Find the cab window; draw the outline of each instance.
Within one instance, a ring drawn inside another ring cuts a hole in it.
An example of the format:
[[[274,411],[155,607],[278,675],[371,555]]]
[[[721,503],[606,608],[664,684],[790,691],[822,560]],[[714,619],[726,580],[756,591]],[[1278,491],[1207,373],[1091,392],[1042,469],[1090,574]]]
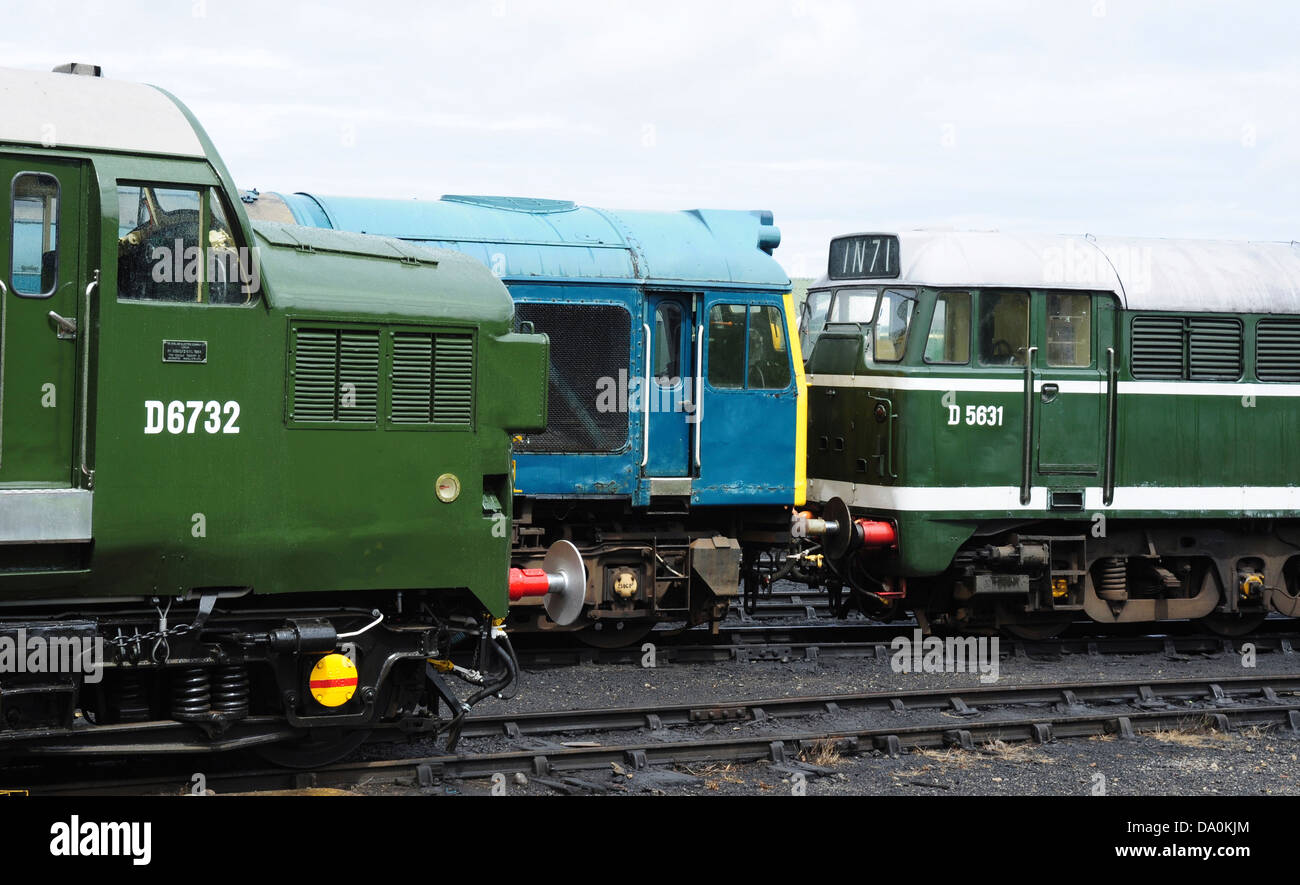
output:
[[[837,290],[830,312],[829,323],[852,323],[871,324],[876,305],[878,290],[874,288],[850,288]]]
[[[912,294],[905,290],[885,290],[880,296],[874,328],[875,345],[874,345],[876,362],[899,362],[904,358],[910,325],[916,302]]]
[[[1085,368],[1092,365],[1091,307],[1092,299],[1089,294],[1047,293],[1047,311],[1046,364],[1050,367],[1072,367]]]
[[[157,184],[121,183],[118,188],[119,228],[118,294],[122,300],[195,304],[242,305],[256,301],[256,273],[249,250],[239,248],[234,237],[229,211],[214,188],[191,188]]]
[[[58,268],[58,213],[60,193],[59,183],[53,176],[41,173],[20,173],[12,181],[11,279],[15,293],[27,297],[47,297],[53,294],[57,284]]]
[[[791,372],[783,318],[779,309],[773,306],[750,306],[749,322],[748,389],[783,390],[789,385]]]
[[[672,302],[662,302],[656,307],[655,318],[655,342],[653,358],[654,376],[659,386],[669,388],[678,386],[681,379],[681,366],[682,314],[680,306]]]
[[[979,350],[980,364],[986,366],[1024,366],[1028,355],[1029,339],[1029,297],[1027,293],[1009,292],[983,292],[979,299]]]
[[[784,319],[779,308],[772,306],[737,304],[717,304],[710,311],[708,350],[708,377],[710,385],[719,389],[747,389],[780,390],[789,387],[791,375],[789,348],[785,333]]]
[[[827,321],[829,308],[833,297],[832,292],[824,290],[810,292],[801,312],[800,337],[805,348],[805,352],[809,352],[809,346],[824,330]]]
[[[942,293],[937,296],[932,322],[926,345],[925,362],[931,364],[964,365],[969,363],[971,336],[971,299],[969,293]]]

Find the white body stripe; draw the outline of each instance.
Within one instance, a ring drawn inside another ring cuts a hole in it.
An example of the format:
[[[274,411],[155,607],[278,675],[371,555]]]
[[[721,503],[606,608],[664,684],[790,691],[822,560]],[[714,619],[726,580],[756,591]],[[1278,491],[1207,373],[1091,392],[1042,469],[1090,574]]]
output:
[[[809,478],[809,500],[823,502],[838,496],[853,506],[904,512],[976,512],[983,511],[1040,512],[1048,510],[1048,488],[1033,487],[1029,504],[1021,504],[1019,487],[890,487]],[[1113,503],[1108,506],[1103,503],[1103,490],[1099,487],[1086,488],[1084,510],[1088,513],[1118,511],[1149,511],[1156,510],[1221,512],[1300,511],[1300,487],[1129,487],[1116,489]]]
[[[1024,393],[1023,379],[1000,379],[944,376],[910,377],[871,375],[866,376],[810,375],[808,381],[810,388],[866,388],[870,389],[972,393]],[[1118,383],[1118,392],[1122,395],[1132,395],[1254,397],[1259,398],[1280,397],[1291,398],[1300,397],[1300,384],[1284,384],[1140,381]],[[1041,379],[1036,373],[1035,390],[1040,393],[1044,384],[1057,384],[1062,393],[1105,395],[1106,381]]]

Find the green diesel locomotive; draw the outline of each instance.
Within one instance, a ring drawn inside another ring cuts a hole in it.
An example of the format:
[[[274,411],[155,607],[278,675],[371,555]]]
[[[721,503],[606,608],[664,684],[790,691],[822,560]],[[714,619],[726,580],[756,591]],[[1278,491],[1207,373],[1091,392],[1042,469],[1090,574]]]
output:
[[[916,232],[847,236],[832,242],[828,276],[811,289],[802,328],[810,344],[809,499],[824,506],[795,520],[795,533],[819,539],[799,557],[796,574],[852,593],[864,610],[878,615],[911,610],[925,626],[962,630],[1004,629],[1027,638],[1053,635],[1077,618],[1107,624],[1194,619],[1225,635],[1244,635],[1272,612],[1300,616],[1300,420],[1300,245]]]
[[[503,284],[471,258],[387,239],[274,224],[250,225],[228,173],[201,126],[181,103],[159,89],[100,78],[97,70],[71,65],[63,72],[0,71],[0,168],[9,187],[0,273],[0,756],[16,748],[47,753],[202,750],[285,742],[281,759],[317,763],[347,748],[376,726],[429,731],[443,703],[458,715],[515,674],[507,643],[492,622],[506,614],[511,530],[511,435],[545,429],[548,349],[544,335],[513,333],[513,303]],[[463,703],[443,680],[457,674],[480,688]],[[562,590],[568,578],[554,576],[539,592]],[[455,642],[476,660],[450,661]]]

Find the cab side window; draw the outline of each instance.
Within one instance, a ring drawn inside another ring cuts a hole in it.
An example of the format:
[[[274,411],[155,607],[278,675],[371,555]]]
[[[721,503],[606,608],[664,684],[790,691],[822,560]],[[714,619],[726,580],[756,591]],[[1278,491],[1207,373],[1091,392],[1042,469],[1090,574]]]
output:
[[[118,189],[119,225],[118,295],[121,300],[174,303],[233,305],[249,304],[256,300],[256,270],[252,267],[251,253],[238,247],[229,220],[229,213],[215,189],[178,187],[158,184],[120,183]]]
[[[789,386],[791,375],[789,348],[785,332],[785,320],[779,308],[772,306],[737,304],[717,304],[710,311],[708,347],[708,377],[710,385],[719,389],[744,389],[783,390]]]
[[[710,314],[708,349],[708,379],[711,386],[720,389],[743,389],[745,381],[745,361],[747,314],[746,305],[718,304],[711,309]]]
[[[749,327],[748,385],[749,389],[784,390],[789,384],[791,375],[784,321],[780,310],[773,306],[756,306],[750,308]]]
[[[1029,344],[1029,293],[1007,292],[983,292],[979,300],[979,354],[981,366],[1024,366],[1027,360]]]
[[[885,290],[880,297],[874,329],[876,362],[898,363],[904,358],[911,321],[915,306],[915,300],[910,293],[900,290]]]
[[[27,297],[48,297],[55,292],[58,274],[58,212],[60,196],[59,181],[51,175],[40,173],[20,173],[12,181],[11,279],[15,293]]]
[[[929,364],[966,365],[970,359],[971,329],[971,298],[969,292],[940,293],[937,298],[925,353],[925,361]]]

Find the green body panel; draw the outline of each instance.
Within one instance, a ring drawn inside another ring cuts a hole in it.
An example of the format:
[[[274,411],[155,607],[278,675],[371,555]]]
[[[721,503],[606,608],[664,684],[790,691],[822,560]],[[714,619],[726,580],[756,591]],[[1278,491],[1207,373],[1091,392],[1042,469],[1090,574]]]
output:
[[[486,268],[455,253],[414,249],[378,239],[312,230],[310,243],[292,244],[292,230],[252,231],[226,171],[197,123],[193,124],[209,155],[206,161],[16,148],[0,151],[0,168],[51,171],[65,178],[60,237],[62,282],[53,300],[27,303],[8,296],[2,482],[15,487],[93,486],[93,544],[81,545],[82,567],[0,570],[0,597],[33,598],[174,595],[210,588],[252,588],[259,594],[344,590],[470,589],[494,615],[505,615],[510,548],[511,434],[539,430],[546,424],[546,337],[511,333],[513,307],[507,290]],[[380,367],[380,419],[367,429],[291,426],[288,410],[293,325],[306,322],[330,327],[445,331],[474,337],[473,424],[462,429],[386,427],[388,350]],[[261,279],[261,296],[250,306],[232,306],[121,301],[117,298],[118,181],[217,186],[225,195],[239,245],[256,247]],[[58,341],[45,315],[50,309],[77,320],[81,333],[91,330],[86,396],[88,477],[79,468],[81,341]],[[146,433],[148,402],[204,404],[188,433]],[[163,341],[206,342],[206,363],[163,362]],[[58,409],[34,409],[28,388],[48,378],[58,387]],[[434,486],[444,473],[458,477],[462,494],[451,504],[438,500]],[[88,319],[81,304],[82,291],[97,269],[101,276]],[[221,405],[220,432],[204,431],[210,402]]]
[[[1127,357],[1133,313],[1119,309],[1109,292],[1094,295],[1093,358],[1090,368],[1050,369],[1042,358],[1045,329],[1041,293],[1031,293],[1031,345],[1039,348],[1034,360],[1033,424],[1028,452],[1032,501],[1019,503],[1026,462],[1024,367],[926,366],[922,356],[935,302],[935,290],[921,289],[906,356],[900,365],[872,362],[869,327],[832,327],[820,338],[810,359],[809,468],[811,502],[843,496],[856,514],[895,520],[899,528],[898,574],[913,576],[940,574],[980,526],[992,530],[1043,520],[1076,521],[1079,535],[1088,533],[1098,514],[1117,519],[1169,518],[1210,520],[1300,517],[1300,488],[1300,450],[1292,442],[1300,431],[1296,384],[1261,384],[1253,377],[1255,316],[1244,316],[1243,378],[1238,383],[1141,382],[1133,378]],[[1116,350],[1114,502],[1103,500],[1107,437],[1109,353]],[[998,425],[967,422],[967,407],[1002,409]],[[1049,401],[1042,386],[1060,384],[1063,391]]]

